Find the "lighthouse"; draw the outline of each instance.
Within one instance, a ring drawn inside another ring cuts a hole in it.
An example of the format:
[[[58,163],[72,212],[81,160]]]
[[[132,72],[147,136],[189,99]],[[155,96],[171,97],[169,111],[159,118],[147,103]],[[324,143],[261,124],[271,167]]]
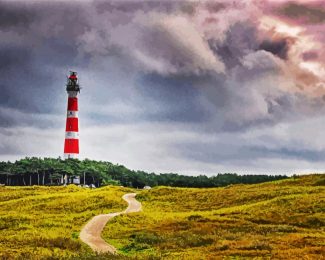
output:
[[[67,80],[66,90],[68,94],[67,116],[66,121],[65,139],[64,146],[64,159],[74,158],[78,158],[79,152],[79,133],[78,110],[78,93],[80,93],[80,89],[77,74],[77,72],[71,71],[69,76]]]

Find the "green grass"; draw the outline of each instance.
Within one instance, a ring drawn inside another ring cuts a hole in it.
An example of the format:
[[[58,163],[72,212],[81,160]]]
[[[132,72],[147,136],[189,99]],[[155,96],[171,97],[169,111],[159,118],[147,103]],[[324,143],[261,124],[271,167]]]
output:
[[[104,238],[117,247],[122,255],[140,258],[191,259],[243,259],[247,258],[298,259],[321,259],[325,252],[325,198],[324,175],[310,175],[292,179],[254,185],[234,185],[223,188],[199,189],[194,189],[159,187],[148,191],[141,191],[137,197],[143,203],[143,212],[116,217],[104,230]]]

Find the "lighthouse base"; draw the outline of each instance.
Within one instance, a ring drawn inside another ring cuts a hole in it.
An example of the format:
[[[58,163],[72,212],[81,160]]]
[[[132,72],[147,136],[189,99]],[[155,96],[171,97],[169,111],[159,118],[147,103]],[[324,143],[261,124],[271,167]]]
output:
[[[72,153],[65,153],[64,155],[64,159],[78,159],[78,154]]]

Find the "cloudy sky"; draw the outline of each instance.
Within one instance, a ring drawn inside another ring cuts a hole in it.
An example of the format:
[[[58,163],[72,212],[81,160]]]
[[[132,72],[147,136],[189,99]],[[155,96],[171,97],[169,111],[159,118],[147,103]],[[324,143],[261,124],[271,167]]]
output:
[[[0,160],[14,160],[26,156],[55,157],[62,156],[63,150],[67,95],[65,91],[66,76],[69,70],[77,70],[82,88],[79,100],[80,118],[80,157],[125,164],[128,168],[159,172],[177,172],[185,174],[212,174],[221,172],[289,174],[307,172],[324,172],[325,165],[325,2],[321,0],[287,0],[147,1],[2,1],[0,8]]]

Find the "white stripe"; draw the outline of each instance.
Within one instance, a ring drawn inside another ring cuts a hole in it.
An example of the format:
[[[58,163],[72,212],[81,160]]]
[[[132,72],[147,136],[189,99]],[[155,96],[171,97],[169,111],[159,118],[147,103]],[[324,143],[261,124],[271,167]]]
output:
[[[67,113],[67,117],[70,118],[77,118],[78,116],[78,111],[72,111],[68,110]]]
[[[65,138],[68,139],[79,139],[79,132],[75,132],[67,131],[65,134]]]
[[[77,91],[68,91],[68,96],[71,97],[77,97],[78,93]]]
[[[64,159],[74,158],[74,159],[78,158],[78,154],[74,153],[64,153]]]

